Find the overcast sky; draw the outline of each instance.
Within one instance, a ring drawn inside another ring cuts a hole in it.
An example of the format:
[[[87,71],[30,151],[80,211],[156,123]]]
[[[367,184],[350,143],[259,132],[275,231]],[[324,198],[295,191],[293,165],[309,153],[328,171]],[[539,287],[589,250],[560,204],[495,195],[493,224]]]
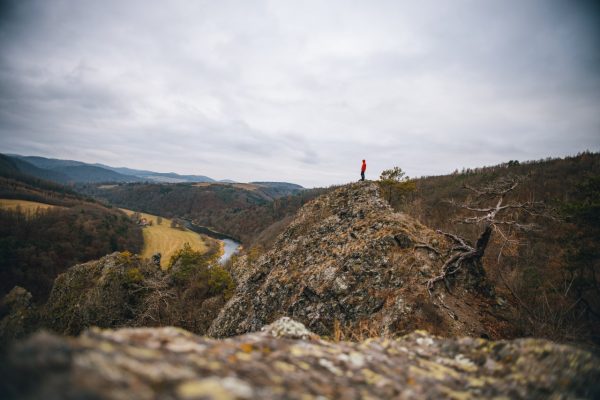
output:
[[[216,179],[289,181],[312,187],[358,180],[361,159],[368,159],[367,178],[377,178],[382,169],[398,165],[411,176],[450,173],[456,168],[490,165],[514,159],[523,160],[575,154],[584,150],[600,151],[600,37],[598,11],[589,2],[573,0],[371,1],[223,1],[85,1],[22,0],[11,2],[1,1],[0,30],[0,152],[73,159],[166,172],[207,175]]]

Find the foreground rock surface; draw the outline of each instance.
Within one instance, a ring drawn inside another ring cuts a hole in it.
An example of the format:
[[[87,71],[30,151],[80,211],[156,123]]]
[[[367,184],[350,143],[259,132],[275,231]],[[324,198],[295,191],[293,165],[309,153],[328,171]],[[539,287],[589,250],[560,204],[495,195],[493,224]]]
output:
[[[493,293],[486,284],[483,269],[457,275],[451,291],[445,290],[443,284],[431,297],[426,288],[426,281],[439,273],[453,244],[447,237],[421,224],[404,213],[395,213],[379,195],[377,184],[362,182],[343,186],[306,204],[288,227],[278,238],[272,249],[255,260],[242,256],[233,268],[238,281],[237,291],[212,323],[208,333],[217,337],[227,337],[257,330],[282,316],[287,315],[301,322],[320,335],[355,340],[376,336],[397,336],[419,329],[446,336],[479,336],[497,339],[512,336],[508,307],[499,307]]]
[[[600,394],[600,359],[587,351],[542,340],[525,339],[497,342],[471,338],[443,339],[419,330],[397,340],[371,339],[360,343],[324,341],[295,321],[283,319],[259,332],[222,340],[200,337],[178,328],[131,328],[116,330],[90,329],[77,338],[65,338],[42,333],[16,345],[3,363],[0,378],[3,398],[170,399],[282,399],[341,398],[345,399],[416,398],[512,398],[598,398]]]

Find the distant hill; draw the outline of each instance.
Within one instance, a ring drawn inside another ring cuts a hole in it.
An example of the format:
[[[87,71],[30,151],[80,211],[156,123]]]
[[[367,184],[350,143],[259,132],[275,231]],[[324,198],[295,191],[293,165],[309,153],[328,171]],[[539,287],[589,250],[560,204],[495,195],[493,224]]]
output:
[[[4,156],[13,160],[12,165],[22,172],[43,179],[66,184],[105,183],[114,182],[120,183],[133,182],[180,183],[216,183],[233,184],[238,183],[230,179],[216,180],[204,175],[183,175],[172,172],[160,172],[122,167],[114,167],[99,163],[92,164],[79,161],[58,159],[35,156],[26,156],[14,154],[8,154]],[[274,198],[289,194],[304,189],[300,185],[284,182],[251,182],[267,189],[268,195]]]
[[[215,180],[209,177],[201,175],[180,175],[172,172],[164,173],[146,170],[140,170],[123,167],[114,167],[97,163],[91,164],[73,160],[67,160],[48,158],[36,156],[26,156],[10,154],[8,156],[16,160],[24,161],[42,171],[48,171],[50,172],[30,171],[32,175],[41,177],[41,174],[45,174],[44,179],[47,179],[63,183],[86,183],[109,182],[135,182],[146,181],[166,183],[199,182],[214,182]]]
[[[12,159],[19,171],[38,178],[66,184],[71,183],[121,182],[133,182],[142,181],[143,179],[135,176],[122,174],[111,170],[77,161],[69,160],[50,159],[42,157],[12,155],[7,157]]]
[[[201,175],[181,175],[171,172],[167,173],[163,173],[145,170],[139,170],[122,167],[113,167],[102,164],[94,164],[94,165],[117,172],[121,174],[135,176],[147,181],[152,181],[166,183],[200,182],[215,182],[215,180],[209,177]]]
[[[41,179],[64,183],[68,180],[68,176],[58,171],[54,171],[38,167],[22,159],[8,156],[0,154],[1,164],[0,169],[2,174],[22,174]]]
[[[66,175],[68,179],[67,183],[77,183],[81,182],[90,183],[113,182],[136,182],[143,181],[143,179],[135,176],[121,174],[107,169],[90,165],[75,165],[71,166],[55,167],[49,171],[60,173]]]
[[[5,188],[10,188],[10,193],[21,190],[20,195],[22,195],[24,186],[28,187],[31,185],[35,187],[35,191],[47,190],[75,195],[73,191],[52,180],[48,180],[47,175],[53,175],[50,171],[44,170],[36,167],[22,160],[16,159],[0,154],[0,177],[5,179],[0,179],[0,182],[4,182],[5,187],[0,184],[0,195],[7,195]],[[34,194],[33,198],[27,198],[30,200],[37,201],[37,198]],[[20,182],[16,185],[14,181]],[[12,182],[8,186],[7,182]]]

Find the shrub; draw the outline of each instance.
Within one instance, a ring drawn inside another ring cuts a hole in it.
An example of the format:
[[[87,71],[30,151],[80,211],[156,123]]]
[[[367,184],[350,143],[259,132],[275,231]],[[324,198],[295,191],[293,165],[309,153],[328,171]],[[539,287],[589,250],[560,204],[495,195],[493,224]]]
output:
[[[201,299],[222,294],[227,298],[231,297],[234,287],[233,279],[229,273],[222,267],[216,264],[216,255],[193,250],[189,244],[185,243],[183,248],[179,250],[172,256],[169,264],[174,282],[179,286],[189,290],[193,293],[193,297]]]

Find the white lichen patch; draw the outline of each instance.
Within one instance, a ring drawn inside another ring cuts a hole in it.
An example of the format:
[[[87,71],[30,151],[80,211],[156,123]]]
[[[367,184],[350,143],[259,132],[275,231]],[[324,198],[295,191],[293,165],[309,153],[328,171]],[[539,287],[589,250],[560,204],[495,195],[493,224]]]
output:
[[[293,320],[288,317],[282,317],[273,323],[269,325],[262,328],[261,331],[270,335],[274,337],[296,339],[309,339],[313,334],[301,323]]]

